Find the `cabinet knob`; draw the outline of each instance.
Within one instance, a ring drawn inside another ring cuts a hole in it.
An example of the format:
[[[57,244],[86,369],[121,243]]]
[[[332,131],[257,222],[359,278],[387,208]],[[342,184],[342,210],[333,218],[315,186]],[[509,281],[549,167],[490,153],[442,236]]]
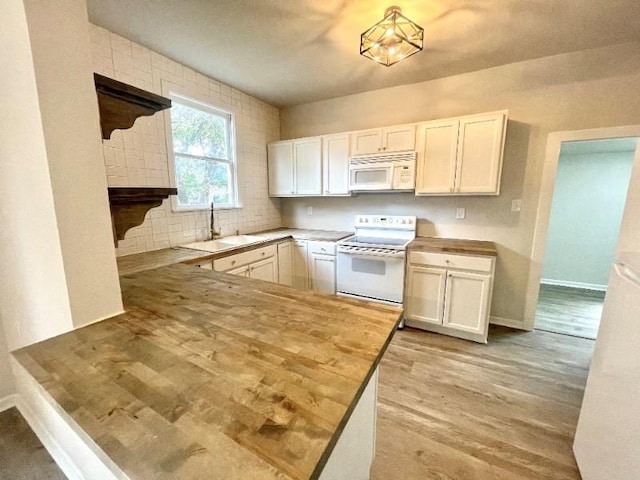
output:
[[[265,256],[266,252],[262,252],[261,255],[261,256]]]
[[[235,259],[234,261],[233,259],[231,262],[231,265],[235,265],[236,263]]]

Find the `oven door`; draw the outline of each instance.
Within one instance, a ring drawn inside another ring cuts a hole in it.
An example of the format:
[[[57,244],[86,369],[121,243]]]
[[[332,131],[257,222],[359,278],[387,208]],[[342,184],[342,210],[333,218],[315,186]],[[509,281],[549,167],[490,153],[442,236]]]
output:
[[[361,163],[357,164],[351,164],[349,168],[349,190],[359,191],[368,190],[389,190],[393,188],[393,171],[394,173],[393,163],[389,162],[375,162],[377,163],[365,164]]]
[[[344,252],[337,252],[337,289],[338,293],[378,300],[382,300],[400,304],[403,302],[404,280],[405,260],[404,255],[392,256],[383,256],[371,254]]]

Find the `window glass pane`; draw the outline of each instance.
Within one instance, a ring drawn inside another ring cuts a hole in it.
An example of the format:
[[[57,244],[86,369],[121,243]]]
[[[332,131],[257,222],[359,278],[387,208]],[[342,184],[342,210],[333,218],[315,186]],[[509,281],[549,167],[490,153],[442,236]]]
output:
[[[229,159],[228,144],[228,135],[227,122],[224,116],[186,106],[174,101],[170,110],[173,136],[173,147],[175,153],[182,153],[197,156],[213,157],[223,159]]]
[[[229,164],[205,159],[198,159],[175,155],[175,167],[176,185],[178,192],[178,202],[180,206],[200,206],[210,204],[212,200],[218,205],[232,205],[232,197],[230,185],[231,175]]]

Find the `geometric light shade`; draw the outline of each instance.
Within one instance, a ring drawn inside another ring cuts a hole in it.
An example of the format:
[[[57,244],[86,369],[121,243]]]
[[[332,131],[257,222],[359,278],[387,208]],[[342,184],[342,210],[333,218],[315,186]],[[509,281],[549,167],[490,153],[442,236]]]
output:
[[[360,54],[386,66],[390,66],[422,50],[423,44],[424,29],[401,14],[401,7],[393,6],[386,9],[383,19],[361,34]]]

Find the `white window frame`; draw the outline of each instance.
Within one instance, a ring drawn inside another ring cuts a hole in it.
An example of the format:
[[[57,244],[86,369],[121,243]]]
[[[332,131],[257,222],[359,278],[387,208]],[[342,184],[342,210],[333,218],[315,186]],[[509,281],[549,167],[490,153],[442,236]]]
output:
[[[229,159],[212,159],[212,157],[193,157],[210,159],[230,165],[230,170],[231,204],[221,204],[215,203],[215,210],[233,209],[241,207],[238,194],[236,142],[235,112],[215,105],[198,95],[175,88],[163,88],[163,94],[172,100],[185,106],[228,118],[227,122],[229,131],[228,142]],[[166,135],[167,153],[169,167],[170,183],[172,187],[178,188],[175,171],[175,153],[173,147],[173,136],[170,109],[164,111],[164,115]],[[178,201],[178,195],[171,196],[171,209],[175,212],[201,211],[210,209],[210,204],[181,206]],[[180,157],[189,155],[179,153]]]

